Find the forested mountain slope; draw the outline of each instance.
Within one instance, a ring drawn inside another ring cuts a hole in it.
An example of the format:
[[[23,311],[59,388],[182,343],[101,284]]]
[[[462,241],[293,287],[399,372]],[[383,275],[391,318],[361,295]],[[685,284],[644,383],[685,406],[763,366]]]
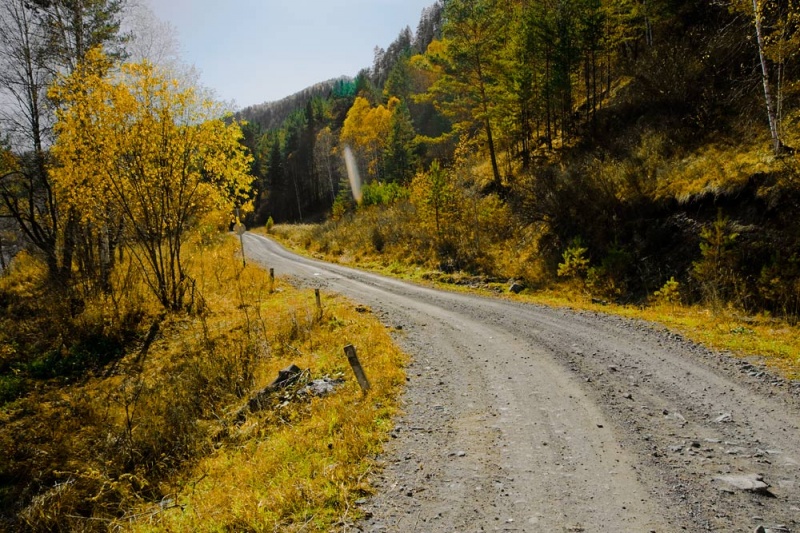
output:
[[[408,28],[385,50],[377,49],[374,66],[357,76],[353,94],[311,99],[276,130],[262,131],[254,125],[248,137],[260,183],[254,222],[301,220],[322,209],[340,221],[325,226],[332,231],[355,215],[366,247],[392,258],[493,276],[519,278],[531,285],[567,278],[598,297],[629,300],[653,293],[674,277],[684,298],[725,302],[795,316],[800,306],[799,233],[797,229],[799,163],[797,154],[799,9],[795,2],[730,2],[558,0],[532,3],[489,0],[446,0],[425,11],[415,36]],[[352,200],[342,156],[345,145],[353,150],[365,188],[360,206]],[[324,248],[361,247],[356,238],[330,233],[320,238]],[[369,213],[372,204],[384,204],[377,212]]]

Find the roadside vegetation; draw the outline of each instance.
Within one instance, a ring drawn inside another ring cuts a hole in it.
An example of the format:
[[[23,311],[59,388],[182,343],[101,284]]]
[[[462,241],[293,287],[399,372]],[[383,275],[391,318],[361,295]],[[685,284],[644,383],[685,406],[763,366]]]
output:
[[[112,283],[121,290],[86,301],[79,316],[46,287],[47,266],[23,254],[0,280],[0,391],[0,446],[4,451],[0,466],[1,529],[49,531],[104,531],[117,527],[136,530],[179,530],[328,531],[333,525],[359,516],[352,502],[369,493],[372,463],[390,429],[399,389],[404,382],[404,356],[395,348],[385,328],[369,313],[358,312],[352,303],[322,291],[322,311],[317,310],[313,288],[296,288],[279,278],[273,288],[268,274],[256,266],[242,267],[235,239],[221,236],[193,240],[187,248],[197,275],[194,314],[165,314],[158,300],[126,261]],[[262,410],[245,409],[250,399],[291,363],[304,371],[294,384],[267,397]],[[345,343],[354,344],[373,387],[368,395],[362,394],[342,350]],[[326,377],[344,383],[324,398],[299,392],[308,382]]]
[[[442,271],[433,255],[426,259],[410,251],[414,244],[406,234],[388,244],[384,241],[380,252],[370,244],[376,230],[399,227],[391,222],[397,211],[407,211],[411,206],[365,209],[352,218],[322,224],[290,225],[277,225],[259,230],[278,240],[295,251],[318,258],[440,288],[521,300],[546,305],[614,314],[658,323],[690,339],[741,357],[756,356],[787,377],[800,380],[800,330],[794,317],[774,316],[766,312],[752,314],[732,304],[718,301],[692,301],[692,292],[673,278],[652,293],[638,300],[626,303],[595,290],[586,279],[588,261],[579,247],[564,255],[556,270],[567,275],[568,280],[554,272],[549,282],[541,278],[539,284],[529,284],[520,274],[520,263],[532,261],[530,257],[523,256],[507,270],[496,268],[491,275],[461,271]],[[509,291],[514,281],[522,291],[516,295]]]
[[[242,127],[174,56],[174,40],[150,14],[123,31],[125,18],[147,8],[118,0],[84,2],[7,0],[0,7],[0,349],[0,531],[214,530],[283,531],[327,531],[358,516],[353,502],[369,492],[372,461],[387,436],[403,379],[403,358],[378,320],[343,299],[325,293],[319,310],[312,288],[298,289],[237,258],[237,243],[226,233],[252,210],[254,159],[244,145]],[[355,344],[373,388],[364,396],[353,378],[342,347]],[[264,390],[291,364],[301,369],[283,386]],[[326,395],[307,388],[320,380],[334,389]]]

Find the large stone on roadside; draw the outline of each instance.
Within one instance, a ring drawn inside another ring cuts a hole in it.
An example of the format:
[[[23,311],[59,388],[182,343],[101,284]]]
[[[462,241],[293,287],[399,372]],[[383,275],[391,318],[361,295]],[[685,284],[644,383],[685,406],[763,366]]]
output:
[[[521,292],[526,288],[525,285],[517,281],[512,281],[509,286],[509,292],[510,292],[514,294],[518,294]]]
[[[731,475],[719,476],[714,479],[723,483],[728,491],[736,490],[740,491],[769,494],[769,484],[763,481],[763,476],[759,474],[744,474],[742,475]]]

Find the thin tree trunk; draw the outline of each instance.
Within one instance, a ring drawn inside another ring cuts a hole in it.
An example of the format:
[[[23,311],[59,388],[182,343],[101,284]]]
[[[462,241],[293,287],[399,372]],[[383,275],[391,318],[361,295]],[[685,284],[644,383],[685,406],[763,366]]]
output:
[[[487,116],[485,126],[487,135],[488,145],[490,153],[490,157],[495,185],[499,188],[502,186],[502,182],[497,160],[493,136],[491,126]]]
[[[752,0],[753,4],[754,18],[758,49],[762,72],[762,79],[769,123],[773,144],[773,150],[776,156],[780,153],[781,145],[781,140],[779,135],[777,118],[771,93],[768,66],[764,52],[765,46],[762,32],[761,19],[761,15],[758,4],[758,0]]]
[[[7,266],[5,258],[5,252],[2,237],[2,235],[0,235],[0,273],[4,272],[6,270]]]

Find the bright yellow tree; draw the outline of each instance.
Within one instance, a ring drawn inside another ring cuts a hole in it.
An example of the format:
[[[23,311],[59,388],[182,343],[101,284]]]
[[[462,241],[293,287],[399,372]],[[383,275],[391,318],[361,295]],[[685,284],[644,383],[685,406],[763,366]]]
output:
[[[383,157],[390,131],[392,111],[399,102],[396,98],[390,99],[387,106],[380,105],[376,107],[371,107],[368,100],[362,97],[357,97],[344,122],[340,141],[350,146],[356,154],[359,164],[367,172],[368,176],[374,179],[381,179],[383,170]]]
[[[98,50],[92,50],[82,65],[70,77],[63,79],[51,89],[51,97],[59,103],[56,128],[57,140],[53,153],[58,163],[52,174],[58,194],[72,206],[84,221],[91,221],[110,206],[121,215],[132,252],[142,267],[149,285],[164,307],[173,310],[183,309],[190,281],[181,256],[181,248],[189,233],[204,215],[215,209],[230,210],[249,190],[252,179],[248,174],[250,159],[240,142],[242,134],[238,124],[224,121],[218,105],[202,97],[192,88],[186,89],[147,62],[123,65],[119,73],[109,77],[109,60]]]

